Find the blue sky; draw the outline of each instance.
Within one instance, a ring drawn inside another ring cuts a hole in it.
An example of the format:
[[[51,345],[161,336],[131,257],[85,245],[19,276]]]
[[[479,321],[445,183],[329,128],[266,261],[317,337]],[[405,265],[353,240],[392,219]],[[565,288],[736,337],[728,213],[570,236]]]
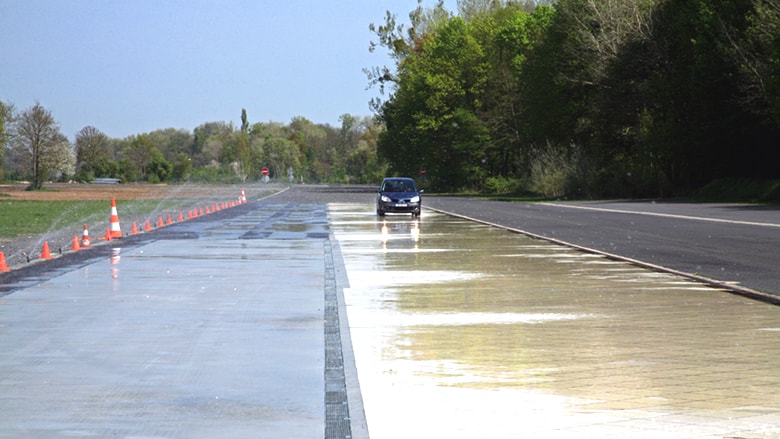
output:
[[[205,122],[224,121],[240,125],[241,108],[246,108],[250,123],[274,121],[286,123],[298,115],[316,122],[339,126],[339,116],[345,113],[360,116],[371,115],[368,101],[379,94],[377,89],[366,90],[367,80],[362,68],[390,64],[384,49],[369,53],[369,41],[376,39],[368,29],[369,23],[383,24],[386,9],[394,13],[406,24],[409,12],[417,6],[417,0],[354,0],[333,2],[312,0],[163,0],[123,1],[101,0],[0,0],[0,99],[23,111],[38,102],[52,112],[63,133],[72,140],[81,127],[92,125],[116,139],[162,128],[182,128],[190,130]],[[456,0],[444,2],[449,10],[455,10]],[[425,7],[433,6],[435,0],[424,0]]]

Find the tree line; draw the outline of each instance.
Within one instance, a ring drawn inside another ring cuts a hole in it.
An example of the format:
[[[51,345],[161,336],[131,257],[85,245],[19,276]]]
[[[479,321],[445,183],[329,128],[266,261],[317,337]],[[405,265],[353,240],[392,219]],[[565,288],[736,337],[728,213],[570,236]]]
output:
[[[384,97],[372,102],[384,129],[377,142],[380,155],[388,160],[391,173],[414,174],[425,167],[430,186],[439,190],[529,191],[552,197],[652,197],[677,195],[721,178],[780,179],[780,0],[559,0],[551,2],[480,0],[459,0],[457,14],[445,10],[442,2],[425,10],[421,2],[405,24],[388,10],[383,23],[370,25],[375,37],[372,48],[385,48],[392,57],[393,65],[365,70],[372,85],[378,86]]]
[[[106,176],[130,181],[244,181],[261,179],[261,170],[268,167],[272,177],[306,182],[375,183],[386,175],[416,176],[425,168],[425,186],[440,191],[530,192],[550,197],[661,197],[678,195],[720,179],[779,179],[780,171],[780,0],[560,0],[554,1],[458,0],[458,12],[448,12],[440,1],[429,9],[419,4],[404,24],[389,10],[381,24],[370,24],[375,36],[370,49],[385,48],[394,64],[366,69],[369,85],[379,88],[380,96],[371,102],[376,118],[341,115],[339,127],[314,123],[300,116],[287,123],[250,123],[242,109],[240,127],[224,121],[205,123],[190,130],[168,128],[114,140],[90,125],[81,129],[72,143],[61,132],[50,111],[39,104],[22,111],[0,100],[0,180],[30,180],[33,190],[52,178],[86,181]]]
[[[242,109],[240,127],[224,121],[203,123],[192,130],[168,128],[130,136],[122,139],[111,138],[94,126],[86,126],[77,133],[72,144],[61,131],[51,112],[39,103],[22,111],[17,111],[13,104],[0,102],[0,180],[30,180],[30,189],[41,189],[47,180],[90,182],[97,178],[118,178],[126,182],[201,182],[218,183],[256,181],[264,177],[262,171],[266,167],[270,178],[299,182],[371,183],[382,179],[388,166],[378,157],[376,143],[380,128],[371,117],[360,117],[344,114],[340,117],[341,127],[314,123],[302,117],[295,118],[288,124],[273,122],[249,124],[246,111]]]

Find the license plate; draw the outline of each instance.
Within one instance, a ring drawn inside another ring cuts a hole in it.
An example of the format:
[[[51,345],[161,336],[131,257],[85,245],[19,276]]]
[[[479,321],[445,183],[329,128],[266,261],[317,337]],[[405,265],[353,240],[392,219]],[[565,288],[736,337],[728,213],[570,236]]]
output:
[[[398,203],[397,202],[396,207],[407,207],[407,204],[405,203]]]

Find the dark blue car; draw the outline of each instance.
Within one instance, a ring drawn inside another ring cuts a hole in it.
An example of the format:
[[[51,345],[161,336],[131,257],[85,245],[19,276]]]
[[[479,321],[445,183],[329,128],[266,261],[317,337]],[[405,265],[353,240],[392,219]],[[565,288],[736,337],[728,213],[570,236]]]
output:
[[[418,190],[414,180],[409,178],[392,177],[394,178],[385,178],[377,192],[377,215],[383,216],[387,213],[410,213],[414,216],[419,216],[421,212],[421,191]]]

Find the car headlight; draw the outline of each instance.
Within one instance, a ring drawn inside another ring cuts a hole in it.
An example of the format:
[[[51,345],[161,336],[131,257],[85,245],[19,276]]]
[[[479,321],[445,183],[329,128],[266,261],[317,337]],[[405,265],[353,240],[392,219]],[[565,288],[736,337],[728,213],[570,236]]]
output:
[[[384,202],[390,202],[391,200],[388,196],[384,195],[383,194],[380,198],[381,201]]]
[[[412,203],[416,203],[420,202],[420,197],[419,195],[411,198],[410,201]]]

